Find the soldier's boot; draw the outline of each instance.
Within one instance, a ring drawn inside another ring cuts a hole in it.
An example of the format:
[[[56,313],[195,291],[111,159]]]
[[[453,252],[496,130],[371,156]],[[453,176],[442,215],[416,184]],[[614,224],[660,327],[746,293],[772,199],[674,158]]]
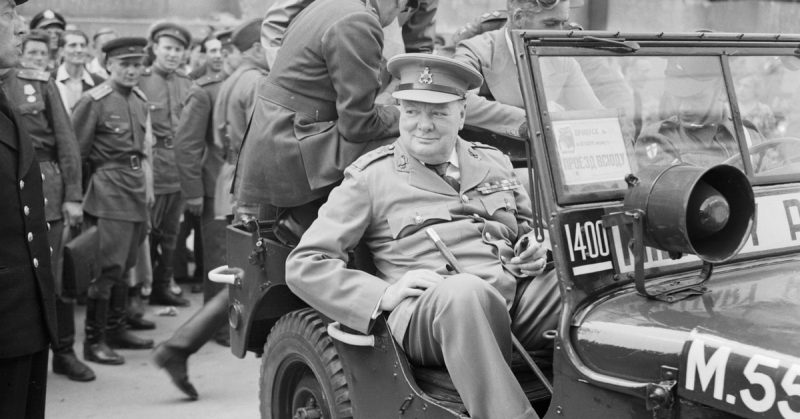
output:
[[[227,324],[228,302],[228,293],[226,289],[210,300],[192,316],[189,320],[176,330],[172,337],[158,345],[153,352],[152,359],[155,365],[166,370],[172,381],[181,391],[194,400],[199,397],[195,387],[189,382],[187,364],[188,358],[216,334],[219,329]]]
[[[56,315],[58,327],[58,341],[51,344],[53,355],[52,367],[55,374],[66,375],[69,379],[74,381],[85,382],[94,380],[96,377],[91,368],[77,358],[73,348],[75,337],[74,303],[60,298],[56,298]]]
[[[173,279],[174,270],[172,264],[172,257],[174,253],[174,249],[162,249],[161,260],[164,263],[160,263],[154,268],[153,288],[149,300],[149,305],[158,305],[186,307],[190,305],[190,301],[174,293],[171,288],[171,283]]]
[[[128,331],[126,304],[126,298],[128,294],[128,287],[123,284],[119,284],[112,287],[108,319],[107,335],[106,340],[108,345],[113,348],[134,349],[148,349],[153,348],[154,340],[141,338]]]
[[[109,301],[104,299],[87,298],[87,311],[85,327],[86,337],[84,343],[84,360],[109,365],[120,365],[125,362],[124,358],[109,347],[106,342],[106,325],[108,318],[108,313]]]
[[[127,319],[128,325],[131,330],[151,330],[157,328],[155,323],[144,318],[144,303],[141,297],[141,289],[139,285],[128,288],[127,310]]]

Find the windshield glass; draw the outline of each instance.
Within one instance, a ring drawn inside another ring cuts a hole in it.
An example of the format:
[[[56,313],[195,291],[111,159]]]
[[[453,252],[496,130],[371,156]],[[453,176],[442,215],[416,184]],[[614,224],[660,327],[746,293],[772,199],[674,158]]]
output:
[[[622,194],[626,187],[625,176],[643,169],[682,163],[705,167],[723,163],[731,164],[743,169],[742,149],[752,163],[752,176],[800,175],[800,107],[795,105],[800,99],[800,60],[794,57],[760,56],[741,56],[729,58],[733,88],[726,87],[722,56],[642,56],[630,57],[586,56],[575,57],[543,56],[538,59],[555,142],[555,160],[559,169],[562,190],[569,194]],[[743,118],[738,127],[733,117],[735,99]]]

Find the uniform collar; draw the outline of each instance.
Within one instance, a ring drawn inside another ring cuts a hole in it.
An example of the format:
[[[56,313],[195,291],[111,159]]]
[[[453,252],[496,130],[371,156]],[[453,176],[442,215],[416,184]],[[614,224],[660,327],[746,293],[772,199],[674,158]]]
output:
[[[417,159],[411,156],[399,141],[394,143],[395,147],[394,160],[395,169],[399,172],[408,174],[408,181],[410,185],[421,189],[448,195],[457,195],[457,192],[434,172]],[[470,143],[459,138],[448,162],[459,168],[460,174],[461,191],[466,191],[478,186],[489,173],[489,167]]]
[[[154,73],[164,78],[166,78],[170,77],[174,75],[175,71],[169,71],[154,63],[151,68]]]

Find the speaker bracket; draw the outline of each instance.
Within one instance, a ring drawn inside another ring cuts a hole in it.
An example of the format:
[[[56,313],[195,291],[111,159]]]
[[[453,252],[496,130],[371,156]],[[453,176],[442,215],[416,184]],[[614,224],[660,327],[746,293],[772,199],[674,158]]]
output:
[[[645,211],[638,209],[633,210],[616,212],[608,214],[603,217],[603,224],[605,228],[610,229],[616,225],[619,229],[622,247],[630,249],[633,255],[634,263],[634,269],[633,278],[636,290],[641,295],[645,297],[671,303],[675,302],[694,296],[703,294],[708,291],[703,285],[710,277],[713,271],[713,264],[705,261],[698,276],[694,280],[680,279],[657,284],[648,287],[645,281],[644,263],[645,259],[644,230]]]

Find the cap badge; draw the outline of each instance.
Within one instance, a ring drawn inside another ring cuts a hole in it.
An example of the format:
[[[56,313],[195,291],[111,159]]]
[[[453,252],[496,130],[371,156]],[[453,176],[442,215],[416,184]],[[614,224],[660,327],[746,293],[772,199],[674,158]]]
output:
[[[54,19],[55,17],[55,15],[53,11],[48,9],[49,10],[45,10],[43,14],[43,17],[47,19]]]
[[[419,78],[419,83],[429,85],[433,83],[433,76],[431,72],[430,71],[430,67],[425,67]]]

